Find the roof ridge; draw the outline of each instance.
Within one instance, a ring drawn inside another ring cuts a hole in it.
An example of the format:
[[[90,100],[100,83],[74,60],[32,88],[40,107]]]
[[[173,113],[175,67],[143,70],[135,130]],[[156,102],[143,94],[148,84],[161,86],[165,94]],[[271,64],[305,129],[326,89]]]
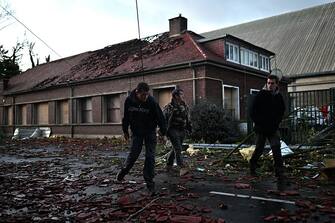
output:
[[[204,58],[204,59],[208,59],[208,57],[201,47],[200,46],[193,38],[188,31],[187,33],[186,31],[187,36],[191,41],[196,48]]]

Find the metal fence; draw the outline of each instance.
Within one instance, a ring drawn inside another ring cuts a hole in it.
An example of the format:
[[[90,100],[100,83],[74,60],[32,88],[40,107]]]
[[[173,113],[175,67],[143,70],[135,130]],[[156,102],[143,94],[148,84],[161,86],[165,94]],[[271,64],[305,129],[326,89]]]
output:
[[[305,142],[312,136],[319,131],[329,126],[334,120],[334,114],[335,88],[330,89],[322,90],[305,91],[301,92],[292,92],[288,93],[287,101],[288,107],[288,112],[285,118],[281,124],[281,128],[280,128],[282,137],[285,141],[291,144],[299,144]]]

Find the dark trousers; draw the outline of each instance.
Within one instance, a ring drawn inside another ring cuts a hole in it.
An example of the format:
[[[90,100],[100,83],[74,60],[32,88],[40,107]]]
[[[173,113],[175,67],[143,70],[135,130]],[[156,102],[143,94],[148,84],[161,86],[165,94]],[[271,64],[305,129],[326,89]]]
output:
[[[170,128],[167,134],[171,142],[172,146],[172,148],[168,155],[167,160],[167,164],[168,166],[172,166],[175,158],[178,166],[183,166],[183,162],[181,154],[182,148],[182,144],[185,137],[185,130],[181,130],[173,128]]]
[[[152,132],[152,133],[141,136],[137,135],[132,135],[131,140],[131,145],[130,152],[124,164],[124,166],[121,171],[123,176],[129,173],[130,169],[131,169],[138,158],[141,152],[143,143],[145,144],[145,159],[143,171],[143,176],[148,188],[153,187],[154,187],[154,181],[153,181],[155,173],[155,150],[157,142],[156,136],[156,132]]]
[[[281,153],[280,144],[280,137],[278,132],[273,133],[275,134],[269,135],[270,136],[261,133],[257,133],[256,136],[256,147],[254,152],[250,160],[250,166],[251,170],[255,170],[257,166],[257,162],[263,152],[266,140],[267,139],[268,139],[273,155],[275,172],[276,176],[281,176],[283,173],[283,161]]]

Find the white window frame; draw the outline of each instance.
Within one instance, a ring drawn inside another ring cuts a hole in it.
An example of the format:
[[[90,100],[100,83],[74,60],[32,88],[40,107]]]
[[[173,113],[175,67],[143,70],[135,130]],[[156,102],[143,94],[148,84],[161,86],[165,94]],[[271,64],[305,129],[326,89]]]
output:
[[[270,71],[270,58],[264,55],[260,54],[259,56],[260,60],[259,58],[259,64],[260,70],[268,72]]]
[[[225,96],[224,92],[225,88],[231,88],[236,89],[237,93],[237,97],[236,95],[237,101],[235,115],[236,120],[240,120],[240,104],[239,87],[237,86],[227,85],[223,84],[222,87],[222,97],[223,95],[222,100],[223,100],[222,104],[224,109],[225,103]]]
[[[238,45],[233,44],[229,42],[226,42],[226,52],[229,52],[224,56],[226,56],[226,60],[231,62],[240,64],[239,57],[240,59],[240,50]],[[232,56],[233,58],[230,57]]]
[[[254,92],[259,92],[260,90],[259,89],[255,89],[251,88],[249,92],[250,92],[251,96]]]
[[[243,47],[241,47],[240,52],[241,61],[241,65],[254,68],[259,69],[259,62],[258,53],[256,52]],[[256,66],[255,64],[256,61]]]

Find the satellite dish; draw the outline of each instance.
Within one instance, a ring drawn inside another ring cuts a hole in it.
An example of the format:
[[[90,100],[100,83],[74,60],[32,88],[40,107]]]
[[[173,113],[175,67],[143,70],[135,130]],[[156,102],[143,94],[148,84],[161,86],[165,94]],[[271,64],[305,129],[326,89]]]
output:
[[[282,80],[283,75],[282,71],[278,68],[276,68],[272,70],[271,73],[273,75],[277,76],[280,82],[281,78]]]

